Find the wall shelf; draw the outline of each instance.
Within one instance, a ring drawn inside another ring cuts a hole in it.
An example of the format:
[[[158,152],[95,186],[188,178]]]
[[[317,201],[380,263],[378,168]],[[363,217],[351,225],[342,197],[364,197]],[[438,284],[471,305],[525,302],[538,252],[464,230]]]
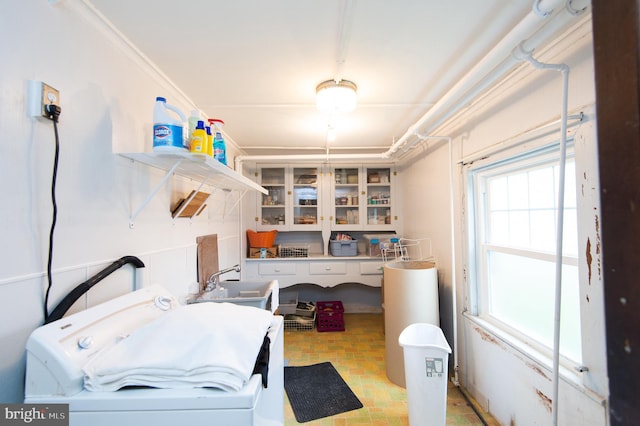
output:
[[[228,191],[237,191],[241,192],[240,199],[249,190],[257,191],[265,194],[269,194],[266,189],[249,179],[217,161],[207,156],[195,155],[187,152],[183,153],[119,153],[124,157],[137,162],[166,171],[165,175],[158,184],[145,199],[140,207],[131,214],[129,226],[132,228],[135,219],[157,192],[173,174],[192,179],[201,183],[198,190],[205,185]]]

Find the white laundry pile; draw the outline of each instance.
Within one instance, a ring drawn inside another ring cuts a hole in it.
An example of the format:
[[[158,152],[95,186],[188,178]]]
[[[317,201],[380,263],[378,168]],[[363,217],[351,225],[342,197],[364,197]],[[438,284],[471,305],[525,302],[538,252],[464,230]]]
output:
[[[147,386],[161,388],[213,387],[233,391],[241,389],[250,379],[259,352],[265,336],[274,319],[273,314],[266,310],[227,303],[215,303],[211,302],[180,306],[158,319],[136,330],[128,336],[99,352],[83,367],[85,388],[91,391],[114,391],[126,386]]]

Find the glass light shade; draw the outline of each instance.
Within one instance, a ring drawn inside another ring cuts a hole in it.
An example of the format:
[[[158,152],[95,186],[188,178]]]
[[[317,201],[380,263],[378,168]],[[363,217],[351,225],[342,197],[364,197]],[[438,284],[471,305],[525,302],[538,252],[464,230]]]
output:
[[[318,110],[328,113],[339,113],[350,112],[355,109],[357,102],[357,98],[356,94],[357,86],[352,82],[346,80],[342,80],[338,82],[333,80],[328,80],[318,85],[316,89],[316,100]]]

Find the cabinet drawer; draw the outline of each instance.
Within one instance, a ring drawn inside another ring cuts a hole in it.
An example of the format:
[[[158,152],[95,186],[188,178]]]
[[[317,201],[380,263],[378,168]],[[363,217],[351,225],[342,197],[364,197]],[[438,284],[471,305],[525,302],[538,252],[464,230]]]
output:
[[[311,275],[342,275],[346,274],[347,270],[347,264],[344,262],[312,262],[309,266]]]
[[[258,264],[258,271],[260,275],[296,275],[296,265],[293,263],[267,262]]]
[[[365,275],[383,275],[383,267],[384,263],[380,261],[381,262],[360,262],[360,274]]]

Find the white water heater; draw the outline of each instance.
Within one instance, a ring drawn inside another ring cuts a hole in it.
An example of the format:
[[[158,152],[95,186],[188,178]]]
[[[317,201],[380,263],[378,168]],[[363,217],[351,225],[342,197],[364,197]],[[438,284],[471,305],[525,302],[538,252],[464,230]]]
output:
[[[440,327],[439,300],[437,269],[435,263],[430,261],[394,261],[384,265],[383,302],[385,330],[385,356],[387,377],[390,381],[399,386],[406,387],[403,350],[398,341],[399,336],[404,329],[413,323],[428,323]]]

